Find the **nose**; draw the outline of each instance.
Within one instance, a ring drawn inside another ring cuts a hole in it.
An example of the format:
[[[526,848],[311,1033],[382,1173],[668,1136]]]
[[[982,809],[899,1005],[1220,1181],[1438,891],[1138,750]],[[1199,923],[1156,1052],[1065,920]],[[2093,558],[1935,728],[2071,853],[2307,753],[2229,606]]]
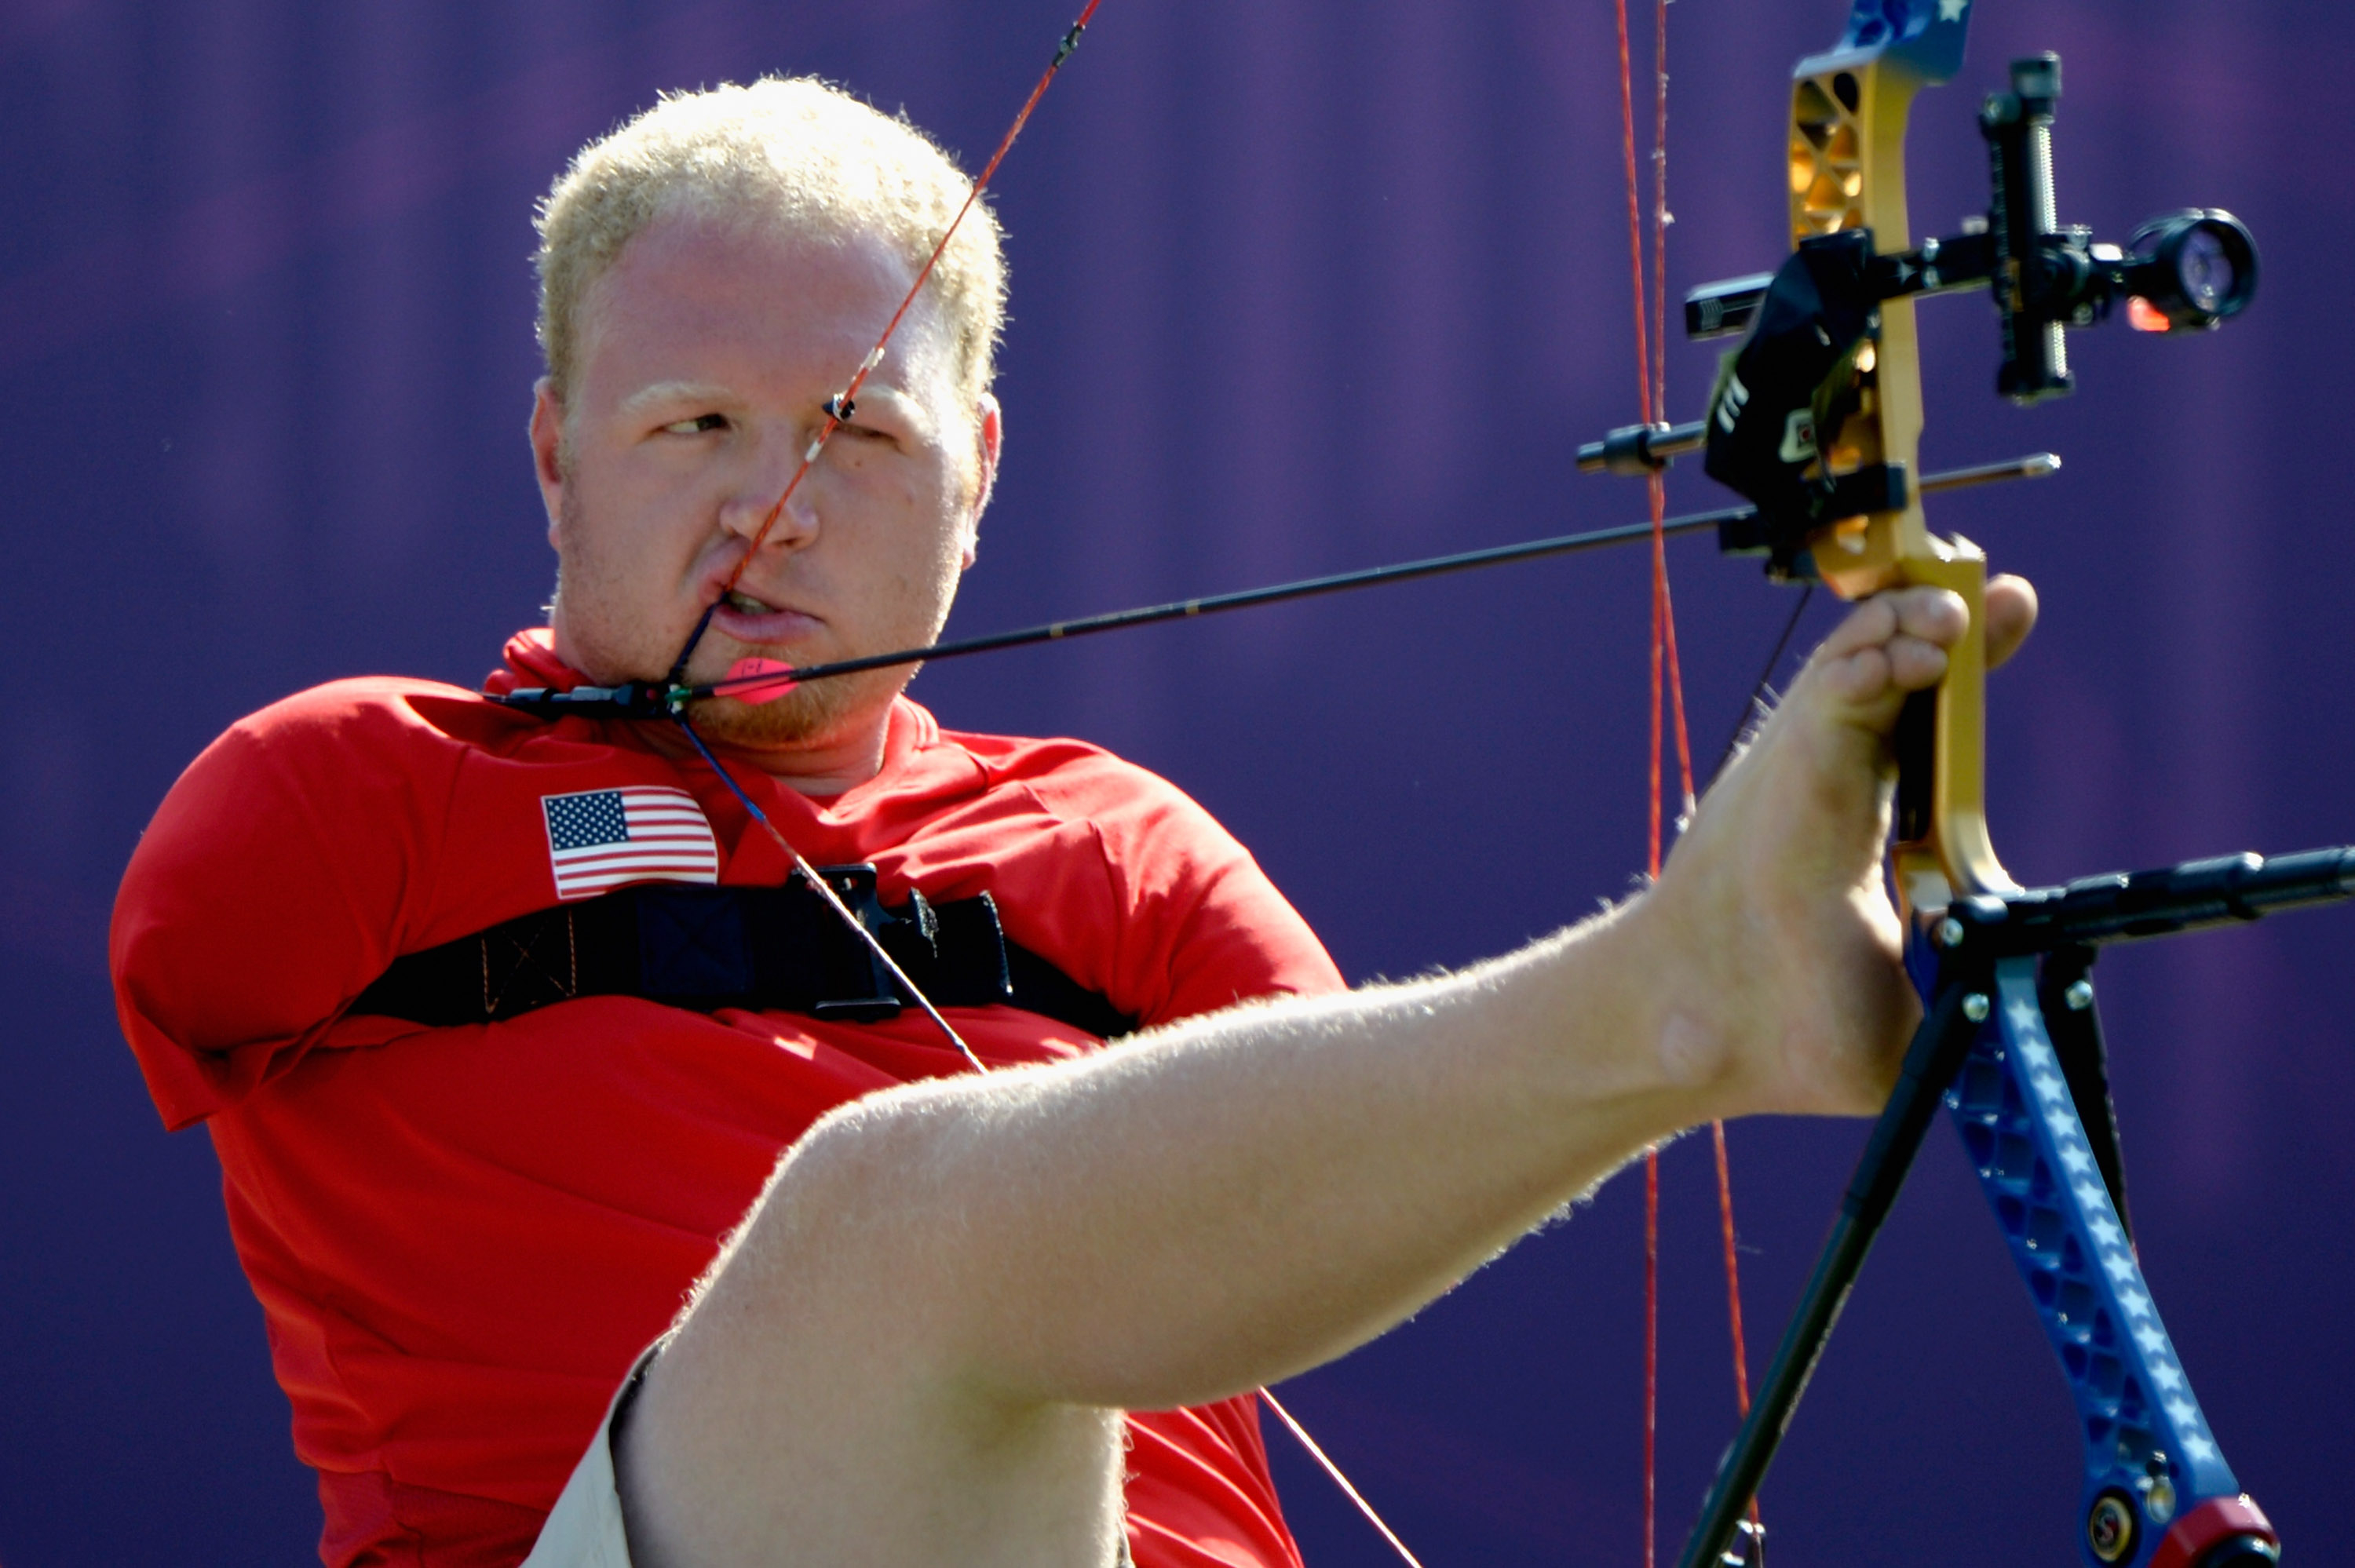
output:
[[[726,532],[751,542],[758,540],[760,548],[792,550],[804,547],[815,538],[818,529],[816,465],[805,465],[807,454],[803,444],[771,443],[774,461],[752,463],[721,507],[720,523]]]

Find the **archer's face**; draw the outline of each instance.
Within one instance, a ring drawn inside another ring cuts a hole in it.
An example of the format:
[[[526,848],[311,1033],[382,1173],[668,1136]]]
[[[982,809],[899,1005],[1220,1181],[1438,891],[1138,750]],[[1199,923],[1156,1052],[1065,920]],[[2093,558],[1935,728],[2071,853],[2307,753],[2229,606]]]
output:
[[[559,654],[596,681],[662,677],[785,488],[824,419],[823,403],[845,387],[913,278],[884,243],[868,237],[815,238],[674,216],[639,233],[583,300],[578,375],[566,407],[542,383],[532,433],[560,573],[553,620]],[[995,400],[959,401],[949,343],[928,298],[919,301],[858,397],[854,419],[835,434],[698,644],[688,680],[707,683],[749,654],[804,665],[927,643],[944,623],[960,573],[974,561],[975,523],[994,469],[999,432]],[[760,707],[718,698],[697,709],[706,732],[753,747],[827,745],[876,725],[911,672],[888,670],[811,686]]]

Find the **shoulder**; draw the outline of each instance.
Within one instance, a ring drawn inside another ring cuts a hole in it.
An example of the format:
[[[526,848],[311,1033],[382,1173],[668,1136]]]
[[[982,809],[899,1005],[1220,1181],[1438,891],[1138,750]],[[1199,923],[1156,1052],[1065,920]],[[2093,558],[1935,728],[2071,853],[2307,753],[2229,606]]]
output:
[[[502,784],[613,771],[613,750],[589,734],[563,735],[581,721],[548,726],[457,687],[410,678],[370,677],[333,682],[283,698],[236,722],[191,762],[167,792],[128,865],[117,909],[176,910],[194,917],[234,896],[252,902],[288,898],[296,883],[368,904],[374,920],[396,908],[425,919],[452,821],[474,820]],[[535,862],[514,897],[532,899],[545,892],[546,870]],[[505,815],[538,821],[536,797]],[[586,767],[547,768],[539,763],[581,761]]]
[[[1070,737],[1040,738],[943,732],[940,739],[969,758],[981,777],[980,799],[992,804],[992,815],[1027,817],[1040,826],[1057,829],[1067,846],[1082,839],[1093,842],[1112,879],[1138,894],[1151,887],[1164,896],[1183,896],[1236,863],[1249,863],[1248,853],[1210,813],[1175,782],[1099,747]]]
[[[408,781],[464,745],[450,732],[464,726],[455,716],[467,703],[487,708],[482,699],[436,683],[375,677],[334,682],[286,697],[236,721],[191,762],[166,795],[151,833],[186,825],[205,832],[222,821],[282,810],[291,799],[315,800],[350,791],[377,795]]]
[[[410,677],[369,676],[334,681],[282,698],[235,722],[192,762],[165,800],[166,815],[191,809],[240,814],[267,809],[272,797],[292,792],[310,803],[383,804],[395,800],[442,800],[472,765],[545,752],[565,752],[584,742],[600,754],[607,751],[578,719],[552,726],[457,686]]]
[[[371,676],[332,681],[280,700],[234,723],[215,746],[291,758],[313,753],[456,751],[481,747],[493,747],[543,726],[534,718],[506,709],[477,693],[440,683],[406,677]]]
[[[991,790],[1019,790],[1047,811],[1074,821],[1097,821],[1104,815],[1172,812],[1216,829],[1215,821],[1179,787],[1154,772],[1092,744],[1068,737],[1036,738],[943,731],[939,741],[965,752],[979,768]]]
[[[1049,830],[1034,836],[1042,852],[1000,863],[996,878],[1011,931],[1028,945],[1058,957],[1069,972],[1112,996],[1124,1011],[1155,1022],[1272,991],[1335,990],[1340,978],[1305,925],[1274,888],[1245,847],[1175,782],[1100,747],[1071,738],[1039,739],[944,732],[941,741],[961,748],[989,780],[982,792],[1001,820],[1027,816]]]

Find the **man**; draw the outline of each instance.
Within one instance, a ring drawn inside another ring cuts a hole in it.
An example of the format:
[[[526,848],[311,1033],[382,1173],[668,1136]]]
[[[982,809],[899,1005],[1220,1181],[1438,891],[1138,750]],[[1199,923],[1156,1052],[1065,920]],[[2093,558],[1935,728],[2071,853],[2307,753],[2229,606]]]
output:
[[[1855,610],[1698,815],[1657,888],[1618,911],[1461,974],[1353,993],[1244,852],[1172,788],[1085,746],[943,733],[888,671],[693,711],[735,784],[811,862],[875,864],[878,894],[938,955],[1005,952],[1018,1001],[947,1009],[993,1073],[977,1076],[923,1017],[851,996],[684,1006],[651,980],[661,919],[796,920],[788,859],[679,732],[657,722],[537,718],[421,681],[344,682],[292,698],[232,727],[176,785],[126,874],[112,941],[123,1020],[168,1124],[209,1123],[240,1253],[263,1304],[302,1457],[319,1470],[329,1563],[682,1564],[1297,1563],[1269,1485],[1249,1390],[1339,1354],[1407,1316],[1646,1143],[1716,1115],[1873,1110],[1915,1010],[1880,871],[1886,737],[1904,693],[1934,683],[1966,619],[1952,596],[1907,591]],[[747,657],[802,665],[929,641],[970,562],[1004,434],[988,376],[1003,287],[994,228],[978,210],[758,553],[751,542],[967,187],[922,136],[815,82],[771,81],[674,99],[582,153],[542,209],[543,379],[530,432],[560,571],[549,630],[518,635],[493,689],[660,678],[710,610],[687,675],[707,682]],[[1989,641],[2007,653],[2033,617],[2024,585],[1991,590]],[[591,911],[626,910],[636,956],[604,963]],[[570,1001],[517,1012],[506,991],[527,969]]]

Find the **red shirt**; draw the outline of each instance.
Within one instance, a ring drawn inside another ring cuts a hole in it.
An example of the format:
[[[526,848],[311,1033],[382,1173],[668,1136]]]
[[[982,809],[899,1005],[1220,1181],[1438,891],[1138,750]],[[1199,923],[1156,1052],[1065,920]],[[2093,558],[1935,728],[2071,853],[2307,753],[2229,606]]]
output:
[[[628,721],[537,720],[435,683],[381,678],[339,682],[285,700],[232,726],[174,785],[130,864],[114,913],[112,952],[121,1020],[167,1127],[207,1123],[221,1162],[230,1229],[264,1315],[300,1457],[320,1473],[326,1563],[512,1564],[521,1560],[633,1358],[664,1329],[787,1146],[827,1109],[878,1088],[964,1068],[918,1011],[876,1024],[733,1010],[707,1016],[628,997],[583,998],[493,1024],[437,1029],[343,1011],[393,959],[559,902],[544,797],[647,785],[687,790],[712,827],[720,884],[779,885],[789,863],[707,768],[667,760]],[[1274,991],[1325,992],[1342,983],[1318,942],[1238,844],[1172,785],[1084,744],[949,734],[904,698],[892,712],[881,775],[830,802],[805,798],[746,768],[738,779],[814,864],[875,862],[884,901],[995,895],[1007,935],[1150,1025]],[[1252,1403],[1131,1416],[1130,1533],[1138,1568],[1299,1563],[1273,1496]],[[1100,1044],[1071,1026],[1005,1007],[948,1011],[985,1061],[1010,1064],[1068,1056]],[[493,686],[573,683],[538,632],[523,634]]]

